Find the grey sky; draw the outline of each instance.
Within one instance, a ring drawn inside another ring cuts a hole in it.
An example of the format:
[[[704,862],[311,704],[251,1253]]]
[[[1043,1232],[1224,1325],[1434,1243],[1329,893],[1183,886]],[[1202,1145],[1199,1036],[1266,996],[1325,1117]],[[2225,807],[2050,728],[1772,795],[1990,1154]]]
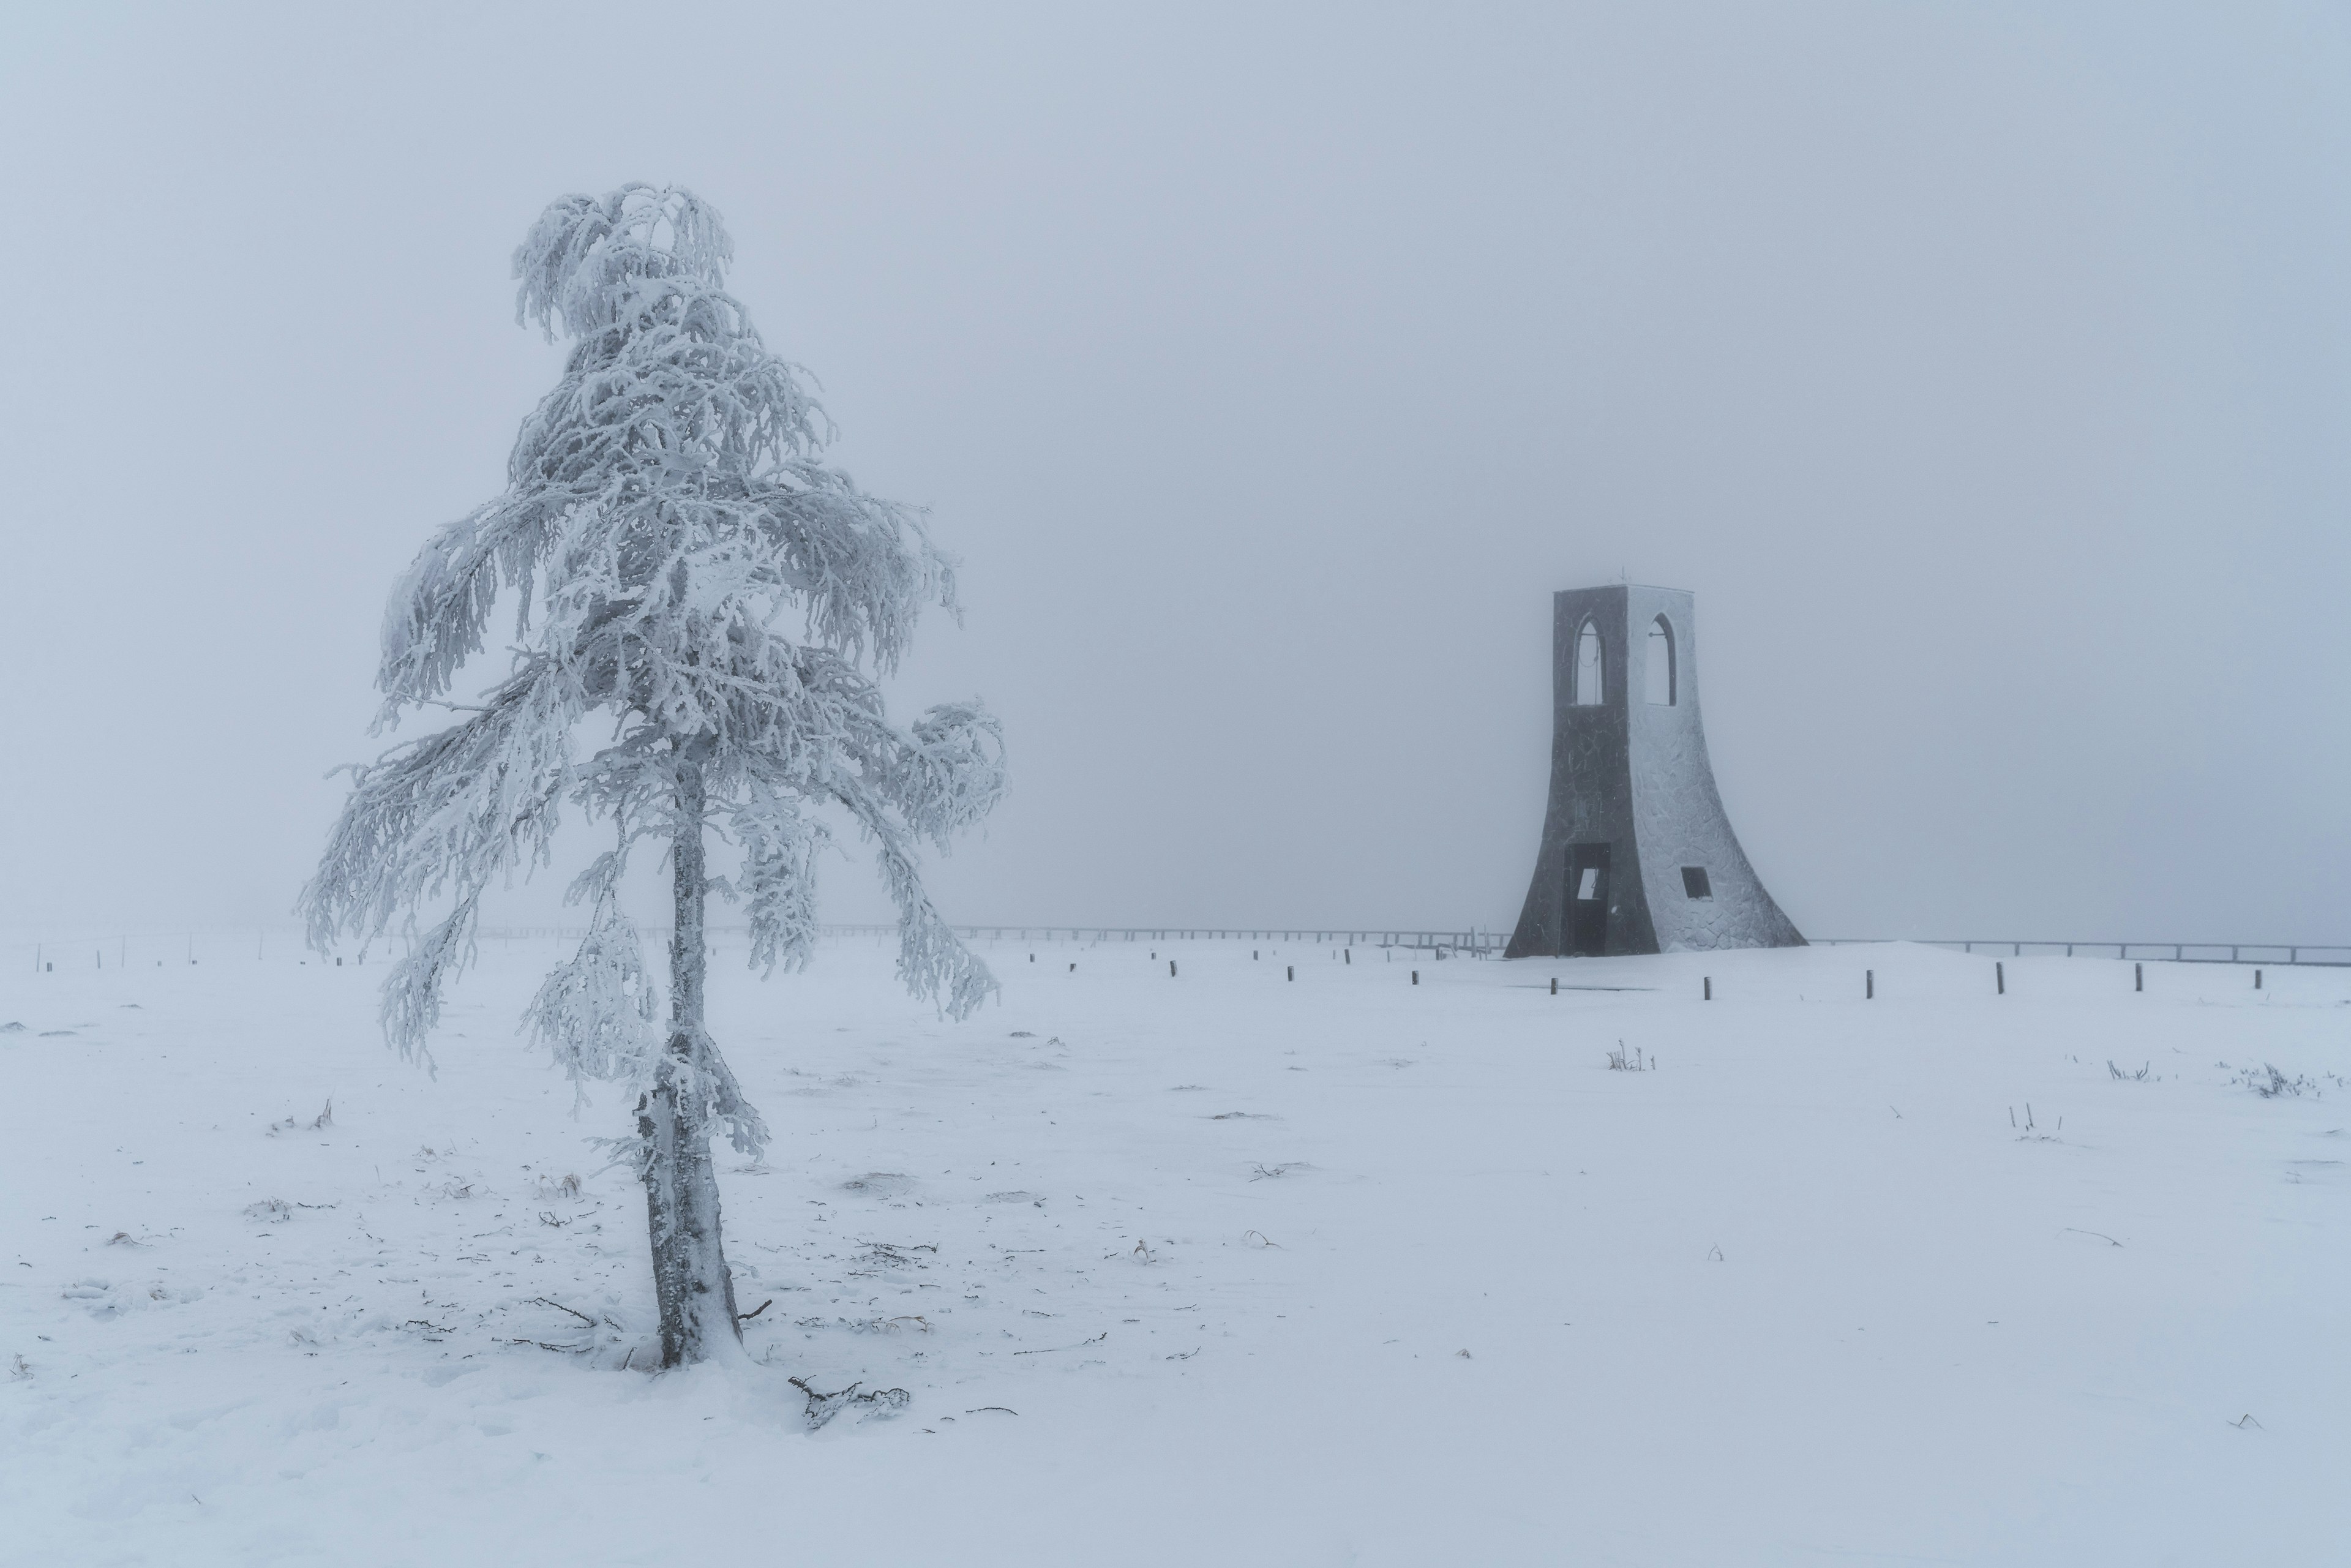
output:
[[[559,352],[513,324],[507,256],[546,200],[637,179],[688,183],[725,212],[738,244],[734,285],[771,343],[817,374],[862,482],[931,507],[939,538],[965,557],[966,626],[935,619],[899,706],[979,692],[1008,724],[1015,792],[990,829],[935,873],[956,920],[1510,923],[1532,862],[1547,775],[1551,590],[1628,577],[1696,591],[1709,737],[1730,815],[1765,882],[1807,933],[2351,940],[2346,719],[2351,30],[2322,6],[1891,5],[1025,10],[565,5],[433,9],[12,7],[0,25],[0,125],[20,220],[0,270],[14,306],[0,389],[0,521],[10,593],[0,624],[0,925],[72,927],[282,921],[344,788],[323,771],[365,756],[376,622],[392,580],[432,528],[496,492],[518,420],[553,380]],[[862,869],[828,871],[828,915],[876,913]],[[508,904],[544,919],[552,889]]]

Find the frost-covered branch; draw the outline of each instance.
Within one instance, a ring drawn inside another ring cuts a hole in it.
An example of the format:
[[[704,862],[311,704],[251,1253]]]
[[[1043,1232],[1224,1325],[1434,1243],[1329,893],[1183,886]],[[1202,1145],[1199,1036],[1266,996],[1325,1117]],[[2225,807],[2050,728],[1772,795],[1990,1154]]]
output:
[[[846,784],[835,793],[875,842],[877,865],[898,915],[900,938],[897,975],[912,994],[934,1001],[949,1018],[967,1017],[998,986],[984,963],[967,949],[935,907],[923,886],[905,833],[866,789]]]
[[[493,693],[476,716],[392,751],[376,763],[353,768],[354,786],[301,903],[313,943],[323,946],[343,932],[366,939],[380,936],[397,915],[454,885],[475,892],[519,865],[544,861],[557,821],[556,807],[569,780],[569,730],[581,711],[577,690],[547,664],[528,664]]]
[[[743,856],[742,877],[736,891],[745,907],[750,933],[750,965],[770,975],[779,962],[793,970],[807,967],[816,938],[815,861],[831,838],[823,824],[804,814],[796,801],[755,783],[749,799],[731,811],[727,821]]]
[[[575,1105],[584,1103],[586,1082],[600,1080],[638,1088],[649,1080],[661,1044],[656,992],[644,965],[638,934],[608,897],[599,900],[588,933],[574,956],[548,976],[527,1010],[523,1020],[533,1040],[546,1049],[576,1087]]]

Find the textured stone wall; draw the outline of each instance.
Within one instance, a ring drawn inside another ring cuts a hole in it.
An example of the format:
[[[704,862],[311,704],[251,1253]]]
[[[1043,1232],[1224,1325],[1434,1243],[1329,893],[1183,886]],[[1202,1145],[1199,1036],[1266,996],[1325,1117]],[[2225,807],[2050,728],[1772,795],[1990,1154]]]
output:
[[[1554,598],[1554,731],[1552,789],[1533,879],[1507,956],[1549,956],[1560,952],[1567,918],[1566,872],[1573,845],[1603,841],[1610,846],[1608,953],[1802,945],[1802,938],[1761,884],[1729,824],[1712,774],[1703,733],[1692,595],[1676,590],[1617,585],[1558,592]],[[1604,660],[1604,701],[1595,706],[1574,704],[1573,683],[1576,637],[1587,619],[1600,633]],[[1672,628],[1677,700],[1669,706],[1646,701],[1651,624],[1661,615]],[[1684,866],[1705,868],[1711,896],[1694,900],[1685,892]]]

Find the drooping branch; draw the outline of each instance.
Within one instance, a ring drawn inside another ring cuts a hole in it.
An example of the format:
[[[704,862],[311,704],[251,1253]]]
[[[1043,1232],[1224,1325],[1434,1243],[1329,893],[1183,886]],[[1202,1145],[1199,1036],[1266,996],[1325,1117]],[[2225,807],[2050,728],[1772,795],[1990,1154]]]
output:
[[[491,881],[547,859],[559,800],[570,779],[569,731],[580,712],[577,688],[544,663],[533,663],[498,687],[474,717],[392,752],[377,763],[354,769],[354,789],[331,833],[319,869],[304,890],[301,904],[313,944],[323,948],[342,933],[374,940],[400,915],[455,887],[461,903],[475,898]]]
[[[771,975],[779,962],[793,969],[806,968],[816,939],[815,860],[831,838],[823,824],[804,814],[794,800],[754,782],[749,799],[729,812],[728,826],[743,854],[741,885],[736,889],[744,905],[749,927],[751,966]]]
[[[834,790],[834,797],[851,811],[875,843],[877,865],[899,916],[900,951],[896,972],[911,993],[933,1001],[950,1018],[965,1018],[998,987],[984,963],[967,950],[937,911],[924,888],[904,830],[891,819],[882,803],[863,786],[843,780]]]
[[[478,912],[477,893],[467,893],[450,915],[415,938],[409,952],[394,964],[383,986],[380,1019],[387,1040],[405,1060],[421,1061],[430,1069],[429,1035],[437,1022],[445,985],[471,961]]]
[[[1002,799],[1006,779],[1000,723],[977,701],[937,706],[926,711],[914,725],[910,735],[881,752],[874,782],[914,831],[928,837],[944,852],[952,835],[989,813]]]
[[[396,583],[387,605],[377,682],[385,700],[372,728],[379,732],[395,721],[404,707],[430,701],[447,690],[456,671],[482,647],[484,632],[502,587],[520,588],[527,617],[533,570],[549,548],[550,525],[565,511],[562,498],[509,495],[438,529]]]
[[[533,1040],[548,1050],[575,1085],[575,1105],[584,1103],[586,1082],[595,1080],[638,1087],[646,1081],[662,1043],[656,991],[644,963],[638,934],[609,894],[598,900],[588,933],[574,956],[547,976],[523,1019]]]

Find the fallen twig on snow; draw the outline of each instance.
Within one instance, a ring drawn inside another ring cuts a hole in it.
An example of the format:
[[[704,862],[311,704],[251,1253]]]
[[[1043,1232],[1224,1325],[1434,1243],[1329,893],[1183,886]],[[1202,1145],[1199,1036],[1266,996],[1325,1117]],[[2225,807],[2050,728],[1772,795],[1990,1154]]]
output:
[[[597,1321],[593,1317],[545,1297],[530,1298],[534,1303],[547,1305],[578,1318],[592,1329],[597,1326]]]
[[[804,1416],[810,1431],[820,1429],[845,1406],[858,1405],[886,1413],[894,1413],[904,1408],[911,1402],[911,1396],[902,1388],[877,1389],[862,1394],[857,1393],[861,1383],[852,1383],[844,1389],[829,1394],[817,1391],[799,1376],[788,1380],[804,1394],[808,1401]]]
[[[1100,1343],[1107,1338],[1108,1331],[1104,1330],[1102,1333],[1072,1346],[1060,1347],[1047,1347],[1037,1349],[1012,1352],[1015,1356],[1044,1354],[1059,1354]]]

